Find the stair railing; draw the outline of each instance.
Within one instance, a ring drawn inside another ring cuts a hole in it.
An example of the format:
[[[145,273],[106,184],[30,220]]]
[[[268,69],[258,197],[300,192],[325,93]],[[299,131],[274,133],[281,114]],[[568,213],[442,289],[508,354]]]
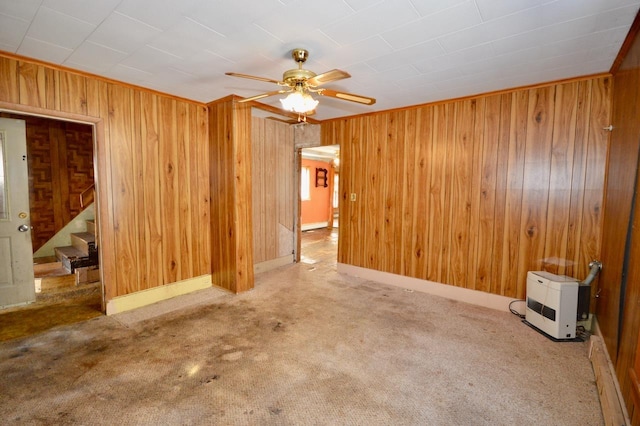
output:
[[[80,204],[81,208],[84,208],[95,201],[95,186],[96,185],[92,184],[80,193]]]

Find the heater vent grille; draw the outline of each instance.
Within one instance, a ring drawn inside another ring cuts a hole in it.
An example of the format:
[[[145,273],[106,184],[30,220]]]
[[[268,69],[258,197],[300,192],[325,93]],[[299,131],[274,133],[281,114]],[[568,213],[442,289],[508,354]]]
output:
[[[547,318],[553,321],[557,320],[556,319],[556,310],[547,306],[546,306],[539,302],[531,298],[527,298],[527,307],[533,311],[538,313]]]

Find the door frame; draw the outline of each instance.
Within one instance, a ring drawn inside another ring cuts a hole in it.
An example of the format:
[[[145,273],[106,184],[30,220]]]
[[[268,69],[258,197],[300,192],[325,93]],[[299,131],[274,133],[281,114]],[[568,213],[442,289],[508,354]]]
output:
[[[95,208],[98,246],[103,247],[103,238],[102,226],[104,221],[108,219],[107,214],[101,207],[101,198],[107,194],[107,188],[104,184],[108,177],[106,174],[103,180],[99,178],[103,176],[98,173],[104,168],[99,167],[98,147],[104,145],[104,122],[102,118],[95,117],[18,104],[0,101],[0,112],[4,112],[14,114],[28,116],[36,116],[59,121],[74,122],[92,126],[93,152],[94,182],[96,194],[95,201]],[[104,280],[103,255],[103,250],[98,250],[99,264],[100,262],[101,302],[101,309],[102,313],[106,313],[105,292],[106,284]]]

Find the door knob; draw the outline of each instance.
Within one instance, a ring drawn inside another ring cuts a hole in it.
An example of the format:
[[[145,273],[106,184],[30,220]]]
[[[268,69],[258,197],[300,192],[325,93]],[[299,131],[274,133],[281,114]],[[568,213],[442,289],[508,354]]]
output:
[[[21,232],[27,232],[29,230],[29,226],[25,224],[21,224],[17,229]]]

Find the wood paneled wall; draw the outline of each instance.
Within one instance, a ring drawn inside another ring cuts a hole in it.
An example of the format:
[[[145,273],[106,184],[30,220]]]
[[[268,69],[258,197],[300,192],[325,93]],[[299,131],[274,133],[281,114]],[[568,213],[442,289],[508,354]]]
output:
[[[621,390],[630,413],[634,419],[633,424],[640,424],[640,413],[632,398],[634,388],[639,389],[640,383],[634,383],[630,376],[630,372],[637,358],[638,332],[640,328],[640,267],[637,262],[640,257],[640,201],[637,194],[640,183],[637,173],[640,148],[640,120],[637,113],[640,108],[640,39],[636,30],[629,33],[636,35],[626,56],[613,78],[614,84],[612,110],[612,130],[606,178],[606,195],[604,207],[602,257],[603,267],[600,276],[601,291],[596,312],[599,325],[611,359],[615,366]],[[640,22],[637,17],[633,28],[638,29]],[[627,271],[623,270],[626,256],[628,260]],[[621,305],[621,295],[625,301]],[[636,196],[634,207],[634,192]]]
[[[588,262],[600,256],[601,212],[608,133],[602,129],[609,124],[611,78],[602,77],[388,112],[324,122],[322,126],[322,145],[341,144],[341,157],[339,262],[516,298],[525,298],[527,270],[543,270],[584,278],[588,271]],[[356,194],[356,201],[350,201],[350,193]]]
[[[0,100],[5,108],[95,123],[97,135],[96,146],[98,213],[103,280],[107,299],[211,273],[209,202],[209,168],[207,115],[205,105],[173,98],[152,92],[7,56],[0,56]]]
[[[209,137],[211,170],[210,175],[210,184],[212,196],[211,209],[212,236],[211,245],[213,283],[234,292],[242,292],[253,288],[254,281],[253,266],[253,246],[251,170],[252,157],[251,150],[251,106],[238,103],[231,97],[209,104]]]
[[[253,255],[253,262],[258,263],[286,256],[293,256],[294,242],[294,208],[297,198],[295,168],[295,154],[293,130],[290,125],[274,120],[257,117],[253,117],[251,134],[252,144],[252,167]]]

